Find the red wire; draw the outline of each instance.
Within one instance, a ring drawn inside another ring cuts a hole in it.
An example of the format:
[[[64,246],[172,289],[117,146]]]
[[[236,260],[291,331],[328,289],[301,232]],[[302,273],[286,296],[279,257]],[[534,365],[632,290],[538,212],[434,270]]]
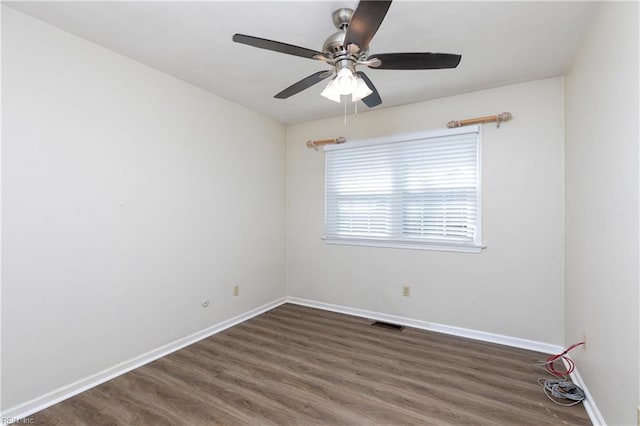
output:
[[[561,353],[556,355],[551,356],[547,358],[545,366],[548,372],[553,375],[557,377],[562,378],[572,373],[575,368],[575,364],[573,360],[567,356],[568,352],[577,347],[584,344],[584,342],[580,342],[574,344],[570,346]],[[565,372],[555,368],[555,363],[561,359],[565,360],[568,366]]]

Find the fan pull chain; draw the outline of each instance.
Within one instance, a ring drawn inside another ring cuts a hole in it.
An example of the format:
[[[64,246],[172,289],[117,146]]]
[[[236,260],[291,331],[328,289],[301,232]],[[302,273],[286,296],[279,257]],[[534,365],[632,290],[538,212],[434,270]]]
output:
[[[346,129],[347,123],[347,99],[345,99],[344,106],[344,126]]]

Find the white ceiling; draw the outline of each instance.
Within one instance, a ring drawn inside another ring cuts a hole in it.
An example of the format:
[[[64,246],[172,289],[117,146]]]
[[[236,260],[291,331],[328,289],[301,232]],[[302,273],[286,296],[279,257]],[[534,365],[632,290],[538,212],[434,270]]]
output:
[[[275,99],[273,95],[297,81],[328,66],[320,62],[232,43],[232,35],[237,32],[320,50],[325,39],[336,30],[331,21],[331,12],[340,7],[356,8],[356,1],[272,2],[262,1],[222,2],[177,2],[155,1],[125,2],[24,2],[4,2],[16,9],[84,38],[284,123],[294,123],[343,115],[343,106],[320,97],[324,82],[285,100]],[[382,108],[565,74],[596,5],[592,2],[454,2],[396,1],[392,4],[386,17],[370,46],[370,53],[426,51],[462,54],[462,61],[457,69],[420,71],[364,70],[376,86],[383,100]],[[367,107],[359,102],[358,110],[363,110]]]

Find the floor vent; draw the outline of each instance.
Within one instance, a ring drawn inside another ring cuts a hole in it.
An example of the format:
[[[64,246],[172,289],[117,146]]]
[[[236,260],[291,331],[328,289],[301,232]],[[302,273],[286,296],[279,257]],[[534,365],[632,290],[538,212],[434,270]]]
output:
[[[396,324],[379,321],[375,321],[370,325],[374,326],[392,330],[401,331],[406,327],[399,325]]]

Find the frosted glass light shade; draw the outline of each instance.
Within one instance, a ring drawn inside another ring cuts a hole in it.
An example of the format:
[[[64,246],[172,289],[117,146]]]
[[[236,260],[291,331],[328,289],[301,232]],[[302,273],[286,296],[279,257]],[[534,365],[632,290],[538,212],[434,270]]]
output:
[[[352,102],[356,102],[368,96],[374,92],[368,87],[368,86],[362,78],[358,77],[356,80],[355,89],[352,94]]]
[[[339,91],[337,87],[336,79],[334,78],[329,82],[325,88],[321,93],[321,97],[322,96],[332,101],[339,103],[341,102],[341,96]]]
[[[347,95],[352,94],[356,87],[356,80],[351,70],[347,68],[342,68],[338,73],[335,80],[337,84],[339,93],[342,95]]]

